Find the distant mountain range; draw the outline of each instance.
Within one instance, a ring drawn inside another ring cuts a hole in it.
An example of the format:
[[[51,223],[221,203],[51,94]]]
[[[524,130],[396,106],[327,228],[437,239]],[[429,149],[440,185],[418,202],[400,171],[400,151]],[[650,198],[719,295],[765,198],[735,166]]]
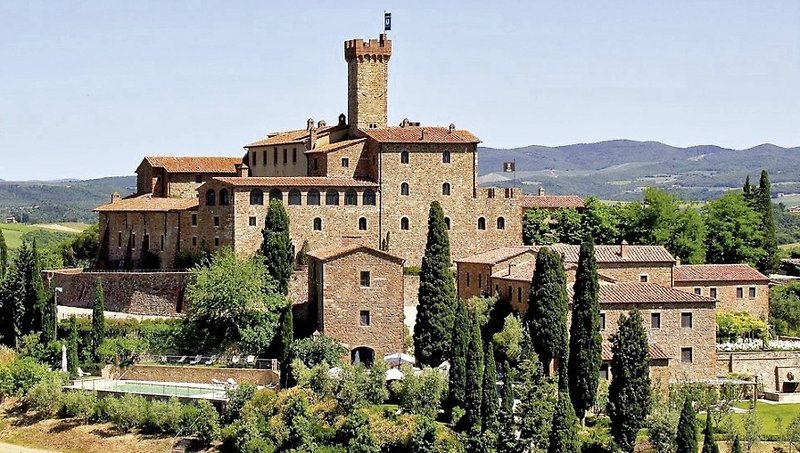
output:
[[[709,145],[680,148],[653,141],[614,140],[595,143],[549,147],[535,145],[511,149],[479,148],[479,184],[508,187],[515,184],[513,173],[502,173],[503,162],[516,161],[516,184],[528,192],[534,192],[542,185],[547,193],[558,194],[596,195],[604,199],[619,200],[641,199],[641,192],[645,187],[656,186],[675,192],[687,199],[706,199],[715,197],[728,188],[741,187],[748,173],[753,183],[757,184],[761,168],[769,171],[773,195],[780,193],[800,193],[800,147],[784,148],[770,144],[764,144],[744,150],[736,150]]]

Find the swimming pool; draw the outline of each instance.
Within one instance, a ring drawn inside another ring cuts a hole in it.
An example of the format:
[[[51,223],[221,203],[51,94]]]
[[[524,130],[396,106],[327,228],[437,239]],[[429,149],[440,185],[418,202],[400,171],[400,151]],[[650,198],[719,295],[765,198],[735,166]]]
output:
[[[96,391],[100,393],[127,393],[152,396],[218,400],[227,400],[227,390],[224,385],[168,382],[139,381],[131,380],[117,380],[101,378],[97,379],[74,380],[73,385],[67,386],[68,389],[74,389]]]

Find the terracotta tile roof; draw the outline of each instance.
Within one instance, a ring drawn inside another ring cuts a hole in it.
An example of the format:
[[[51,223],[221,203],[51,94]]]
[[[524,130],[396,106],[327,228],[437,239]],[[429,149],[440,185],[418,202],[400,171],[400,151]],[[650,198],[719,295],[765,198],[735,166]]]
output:
[[[325,262],[344,255],[353,253],[357,251],[364,251],[395,262],[404,262],[405,259],[365,245],[356,243],[350,243],[323,247],[309,251],[307,255]]]
[[[297,176],[293,177],[217,177],[212,179],[238,187],[377,187],[377,184],[372,181],[340,177],[316,177]]]
[[[174,173],[225,173],[236,174],[236,165],[242,163],[242,157],[217,157],[169,156],[149,156],[144,158],[152,167],[159,168],[164,168],[167,172]]]
[[[289,131],[274,133],[265,138],[248,144],[243,147],[247,148],[249,147],[264,146],[298,143],[302,143],[309,138],[309,133],[308,129],[298,129]],[[326,134],[338,129],[343,129],[348,126],[341,126],[335,125],[318,128],[316,130],[317,136]]]
[[[520,205],[524,208],[559,209],[557,208],[572,208],[581,209],[585,207],[583,199],[574,195],[526,195],[521,198]]]
[[[455,144],[460,143],[480,143],[480,140],[470,132],[465,130],[456,130],[450,131],[449,128],[443,127],[405,126],[407,127],[391,127],[375,129],[358,129],[361,133],[376,141],[386,143],[451,143]]]
[[[364,138],[358,138],[354,139],[344,140],[337,142],[317,147],[311,150],[305,151],[306,154],[317,153],[325,153],[333,151],[347,147],[356,144],[365,142],[367,140]]]
[[[115,202],[99,206],[93,210],[96,212],[116,212],[120,211],[139,212],[171,212],[191,210],[197,208],[199,203],[197,198],[173,198],[151,197],[149,194],[137,197],[121,199]]]
[[[715,299],[709,297],[703,296],[673,288],[663,286],[653,283],[625,282],[618,282],[613,284],[600,285],[599,290],[599,298],[601,304],[634,304],[665,303],[716,303]],[[568,287],[568,293],[571,301],[574,294],[573,288]]]
[[[504,260],[512,258],[531,251],[533,248],[529,246],[514,246],[510,247],[503,247],[491,250],[460,259],[453,260],[459,262],[479,264],[488,264],[492,265]]]
[[[676,282],[728,281],[734,282],[741,281],[758,281],[769,282],[768,278],[747,264],[710,264],[706,265],[681,265],[675,267],[674,276]]]
[[[500,280],[518,281],[531,282],[535,267],[535,260],[531,260],[516,264],[510,265],[510,274],[508,267],[503,267],[492,274],[492,278],[502,279]],[[600,281],[608,283],[615,283],[618,281],[611,277],[601,273],[598,273],[598,277]],[[564,266],[566,270],[577,271],[577,264],[568,264]]]
[[[595,245],[595,255],[598,263],[673,263],[674,259],[668,251],[662,246],[640,245],[625,245],[625,256],[620,252],[623,246],[617,245]],[[558,244],[551,245],[533,246],[536,250],[543,248],[548,248],[564,256],[565,263],[577,263],[579,257],[580,245]]]
[[[670,358],[658,345],[654,344],[649,344],[649,354],[651,360],[669,360]],[[604,341],[602,344],[602,361],[611,361],[613,356],[611,347],[611,343]]]

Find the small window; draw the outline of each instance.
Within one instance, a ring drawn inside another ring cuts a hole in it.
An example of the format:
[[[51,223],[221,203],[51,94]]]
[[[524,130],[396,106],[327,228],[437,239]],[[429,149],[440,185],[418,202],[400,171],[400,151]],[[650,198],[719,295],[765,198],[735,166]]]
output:
[[[297,150],[298,149],[294,148],[292,150],[292,163],[296,163],[297,161]]]
[[[250,195],[250,205],[263,205],[264,203],[264,194],[262,190],[260,189],[256,188],[251,190]]]
[[[197,226],[198,222],[197,218],[197,214],[192,214],[191,217],[191,225],[193,226]]]
[[[339,193],[336,189],[331,189],[326,192],[326,205],[339,205]]]
[[[344,204],[347,205],[357,205],[357,200],[358,198],[356,190],[350,189],[345,192],[344,200]]]
[[[361,271],[360,274],[360,286],[363,287],[370,287],[370,272],[368,271]]]
[[[194,177],[195,183],[202,183],[202,175],[198,174],[197,173]]]
[[[254,216],[250,216],[249,219],[249,226],[251,226],[252,227],[257,225],[257,218]]]
[[[283,195],[281,190],[277,189],[272,189],[269,193],[269,198],[270,202],[274,200],[276,200],[282,203],[283,201]]]
[[[478,276],[478,288],[482,288],[482,273],[479,273]]]
[[[451,161],[451,154],[449,150],[445,150],[442,154],[442,163],[448,163],[448,165]]]
[[[301,194],[299,190],[297,189],[290,189],[288,195],[288,204],[291,205],[301,205]]]
[[[402,217],[401,219],[400,226],[401,230],[409,230],[409,219],[406,217]]]
[[[345,157],[344,157],[342,158],[341,159],[341,167],[344,168],[349,168],[349,158]]]
[[[321,196],[319,191],[315,189],[312,189],[308,191],[307,196],[307,205],[320,205],[320,200]]]
[[[693,362],[693,352],[692,348],[688,347],[686,348],[681,348],[681,363],[688,364],[694,363]]]
[[[445,182],[442,186],[442,195],[449,196],[451,193],[451,187],[450,183]]]
[[[709,296],[716,299],[717,297],[717,288],[710,288],[709,292]]]
[[[369,310],[361,310],[360,313],[360,326],[370,326],[370,314]]]
[[[130,236],[131,247],[132,249],[136,249],[136,233],[134,233],[132,232]]]
[[[360,217],[358,223],[359,230],[363,231],[367,230],[367,219],[363,217]]]
[[[498,231],[499,230],[504,230],[505,228],[505,221],[504,217],[498,217],[496,222]]]
[[[517,295],[518,303],[522,303],[522,288],[520,285],[517,289]]]
[[[748,290],[748,297],[751,298],[755,298],[756,296],[756,288],[754,287],[750,287]]]
[[[313,219],[313,230],[316,231],[321,231],[322,229],[322,219],[318,217]]]
[[[219,194],[220,198],[219,203],[221,206],[225,206],[229,205],[230,199],[228,190],[223,188],[224,189],[221,189]]]
[[[264,164],[265,166],[267,162],[267,156],[268,152],[267,149],[264,149],[262,153],[262,160]]]
[[[468,271],[466,274],[466,286],[469,287],[470,287],[470,274]]]
[[[740,299],[744,297],[743,294],[743,288],[741,287],[737,287],[736,290],[736,298],[738,298]]]
[[[216,203],[216,194],[214,190],[213,189],[209,189],[206,193],[206,205],[210,206],[214,206]]]
[[[214,242],[215,247],[219,247],[220,243],[220,239],[217,237],[215,237]]]
[[[477,229],[480,230],[485,230],[486,228],[486,221],[484,217],[479,217],[477,223]]]
[[[122,231],[118,232],[118,247],[121,247],[122,239]]]
[[[214,216],[213,221],[215,227],[221,226],[220,225],[220,220],[219,216]]]
[[[506,299],[510,302],[512,299],[513,293],[513,289],[511,285],[509,285],[508,288],[508,299]]]
[[[368,205],[372,206],[376,205],[376,194],[374,190],[370,189],[366,189],[363,193],[362,198],[362,204],[364,205]]]
[[[278,165],[278,153],[276,148],[273,157],[273,165],[276,166]]]
[[[165,248],[165,238],[163,234],[160,237],[160,251],[162,251],[163,252]]]
[[[313,170],[317,170],[318,168],[318,160],[317,158],[313,158],[312,160],[312,164]]]
[[[400,188],[401,195],[406,196],[408,196],[410,191],[409,188],[409,184],[405,182],[404,182],[402,183],[401,184],[401,190]]]
[[[609,380],[609,364],[605,363],[603,363],[600,368],[600,379],[607,381]]]
[[[694,294],[697,295],[701,295],[702,293],[702,289],[698,287],[699,288],[694,288]]]
[[[257,164],[257,152],[255,151],[253,151],[251,155],[251,162],[250,162],[252,166],[256,166]]]
[[[197,246],[197,237],[195,236],[193,237],[192,238],[192,246],[195,247]]]
[[[659,313],[651,313],[651,328],[654,329],[660,329],[661,327],[661,314]]]
[[[444,217],[444,222],[446,226],[446,227],[449,231],[451,228],[451,219],[448,217]]]
[[[600,319],[599,317],[600,323],[600,331],[604,331],[606,328],[606,314],[604,313],[600,313]]]
[[[283,164],[287,164],[288,162],[287,148],[286,150],[284,147],[283,152]]]
[[[681,313],[681,327],[684,328],[692,328],[693,321],[692,314],[693,313],[687,312],[683,313]]]
[[[647,283],[649,280],[649,275],[647,274],[640,274],[639,277],[641,283]]]
[[[401,153],[400,158],[401,164],[409,164],[409,154],[408,150],[402,150]]]

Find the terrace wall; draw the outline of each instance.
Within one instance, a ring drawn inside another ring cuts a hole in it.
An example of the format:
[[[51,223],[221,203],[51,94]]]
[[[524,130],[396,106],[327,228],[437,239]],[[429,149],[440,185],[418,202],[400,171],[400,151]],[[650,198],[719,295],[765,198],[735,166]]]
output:
[[[215,379],[224,382],[231,378],[240,384],[249,383],[256,385],[271,385],[279,383],[279,374],[271,370],[235,368],[201,367],[165,365],[132,365],[123,374],[124,379],[133,380],[164,382],[180,382],[210,384]]]
[[[730,373],[743,373],[757,376],[765,391],[779,391],[782,384],[786,379],[786,373],[800,366],[800,351],[740,351],[736,352],[717,352],[717,371],[719,375],[724,376]],[[799,376],[795,370],[795,376]]]

